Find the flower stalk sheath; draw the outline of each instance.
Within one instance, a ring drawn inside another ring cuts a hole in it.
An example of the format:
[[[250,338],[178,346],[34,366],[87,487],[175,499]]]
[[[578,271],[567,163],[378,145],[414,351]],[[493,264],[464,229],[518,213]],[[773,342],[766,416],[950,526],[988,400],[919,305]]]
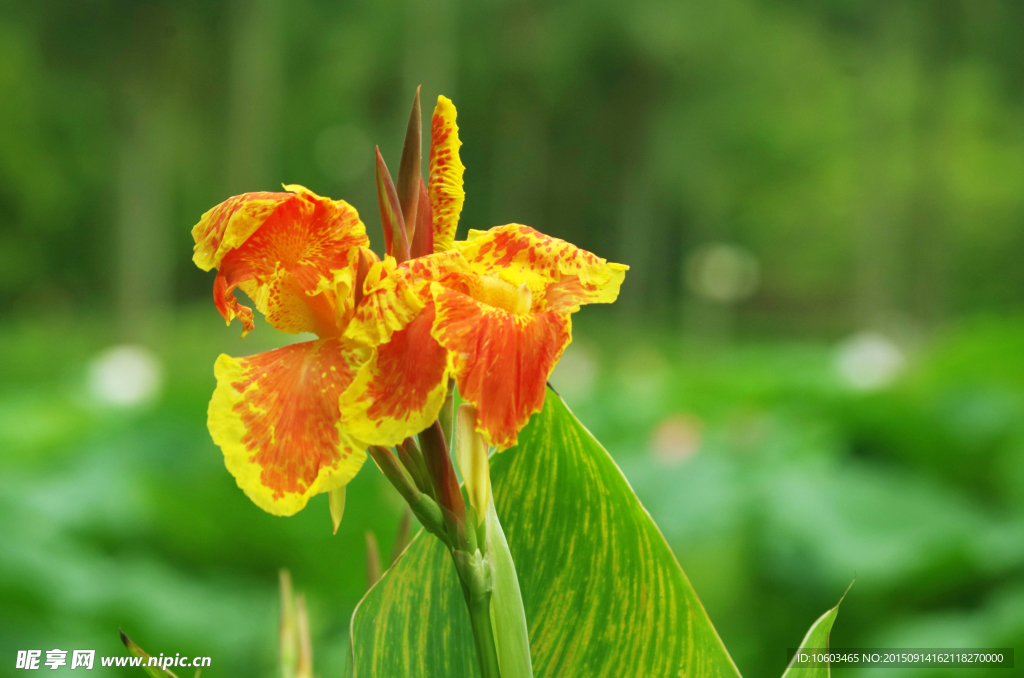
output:
[[[389,449],[378,446],[371,446],[367,449],[375,462],[389,481],[400,493],[425,529],[434,534],[447,545],[451,545],[451,540],[446,528],[446,521],[442,510],[430,495],[422,492],[417,488],[401,466],[394,455]]]
[[[420,491],[432,496],[433,490],[423,457],[414,439],[410,436],[402,443],[396,444],[396,451],[403,465]]]

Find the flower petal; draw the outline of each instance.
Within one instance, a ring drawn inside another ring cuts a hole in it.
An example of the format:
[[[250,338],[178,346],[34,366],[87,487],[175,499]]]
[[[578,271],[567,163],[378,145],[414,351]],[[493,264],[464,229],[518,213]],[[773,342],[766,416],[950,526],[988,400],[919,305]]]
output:
[[[526,282],[533,294],[533,310],[553,310],[566,313],[576,312],[583,303],[611,303],[616,299],[628,266],[608,262],[604,259],[563,240],[545,235],[530,227],[518,224],[509,224],[484,231],[470,231],[468,240],[455,244],[466,258],[471,268],[478,273],[500,277],[515,285]]]
[[[219,357],[214,368],[218,384],[209,406],[208,425],[214,441],[223,451],[226,465],[242,490],[262,509],[276,515],[292,515],[304,507],[310,497],[344,485],[356,474],[365,460],[365,446],[341,427],[338,397],[351,382],[359,363],[366,357],[363,350],[345,346],[337,338],[300,343],[245,358]]]
[[[386,343],[391,337],[393,333],[406,327],[419,313],[424,307],[426,302],[421,290],[425,283],[418,283],[408,275],[407,268],[397,270],[384,278],[370,290],[365,293],[345,331],[345,337],[361,344],[373,347]]]
[[[451,100],[440,95],[431,120],[431,142],[429,158],[428,190],[433,218],[433,252],[440,252],[451,249],[465,197],[463,186],[464,167],[459,156],[460,141],[456,122],[457,112]]]
[[[338,318],[353,301],[352,281],[358,266],[359,248],[368,244],[364,226],[354,208],[344,202],[320,197],[301,187],[288,186],[299,192],[280,204],[243,242],[223,256],[219,262],[219,272],[225,280],[215,288],[219,308],[228,322],[234,315],[241,315],[233,302],[224,298],[237,286],[246,292],[274,327],[289,333],[314,332],[321,336],[334,336],[340,333]],[[347,296],[339,301],[334,293],[336,288],[344,288]]]
[[[468,264],[458,251],[437,253],[411,260],[400,265],[381,278],[385,272],[383,265],[373,269],[366,275],[368,288],[345,332],[346,337],[369,346],[377,346],[388,341],[394,332],[402,329],[417,316],[431,298],[428,281],[442,280],[447,275],[469,271]]]
[[[191,232],[195,242],[193,260],[200,269],[208,271],[218,266],[226,253],[240,245],[267,220],[276,209],[284,204],[298,199],[297,195],[291,193],[275,192],[253,192],[231,197],[203,214],[200,220],[193,228]]]
[[[426,428],[436,419],[447,393],[448,373],[448,355],[431,334],[434,318],[433,303],[426,306],[405,328],[394,332],[387,343],[378,346],[375,355],[361,367],[352,384],[343,394],[340,402],[344,426],[356,436],[372,444],[388,446],[396,444]]]
[[[477,429],[492,444],[505,449],[515,444],[518,430],[543,406],[546,381],[565,348],[571,341],[571,321],[568,315],[550,311],[519,315],[487,305],[435,283],[432,287],[436,309],[432,334],[451,356],[453,371],[461,397],[477,407]]]
[[[243,305],[238,302],[233,293],[239,283],[230,283],[223,271],[218,271],[214,282],[213,293],[215,306],[228,325],[237,316],[243,324],[242,338],[254,329],[254,320],[251,308]]]

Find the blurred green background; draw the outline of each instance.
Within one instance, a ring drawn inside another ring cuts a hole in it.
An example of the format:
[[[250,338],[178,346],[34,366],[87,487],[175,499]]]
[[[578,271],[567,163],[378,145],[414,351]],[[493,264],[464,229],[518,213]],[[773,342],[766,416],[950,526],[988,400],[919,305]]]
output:
[[[318,675],[342,676],[349,616],[365,587],[365,531],[373,530],[387,556],[402,503],[371,464],[352,484],[342,530],[332,538],[325,496],[287,521],[262,513],[236,488],[204,426],[216,354],[247,355],[294,340],[262,324],[241,344],[210,304],[211,277],[192,266],[189,230],[203,212],[231,194],[295,183],[356,205],[379,246],[372,164],[375,143],[395,170],[412,93],[422,83],[425,105],[444,92],[458,105],[468,195],[461,230],[519,221],[631,266],[619,303],[578,313],[575,340],[551,381],[613,455],[662,529],[745,677],[778,676],[790,648],[856,577],[832,635],[835,646],[1024,646],[1024,5],[1012,0],[750,0],[530,1],[43,0],[0,7],[0,652],[6,676],[17,649],[87,648],[120,655],[119,625],[150,652],[212,655],[211,677],[274,675],[277,568],[287,566],[310,601]]]

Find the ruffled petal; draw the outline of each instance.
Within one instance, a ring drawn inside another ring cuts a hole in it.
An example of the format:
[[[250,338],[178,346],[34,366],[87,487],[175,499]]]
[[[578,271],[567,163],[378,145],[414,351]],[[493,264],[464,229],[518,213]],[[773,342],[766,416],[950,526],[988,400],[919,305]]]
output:
[[[233,302],[224,298],[237,286],[247,293],[272,326],[289,333],[313,332],[322,337],[339,335],[342,330],[338,320],[350,314],[353,297],[352,283],[358,266],[360,248],[368,244],[364,227],[355,209],[343,201],[333,201],[296,186],[289,186],[296,194],[276,207],[242,243],[224,255],[219,262],[219,272],[225,279],[215,290],[219,309],[228,321],[239,313]],[[342,288],[346,296],[340,300],[335,293]]]
[[[218,271],[214,281],[213,292],[215,306],[228,325],[237,316],[243,324],[242,338],[254,329],[254,317],[251,309],[239,303],[233,293],[239,283],[230,283],[227,277],[223,271]]]
[[[342,428],[338,400],[366,356],[365,350],[344,345],[337,338],[300,343],[245,358],[219,357],[214,368],[218,384],[209,405],[208,426],[214,441],[223,451],[226,466],[246,494],[262,509],[276,515],[292,515],[304,507],[311,496],[345,485],[358,471],[366,459],[365,445]]]
[[[428,283],[419,282],[409,276],[407,270],[401,269],[383,279],[369,291],[365,293],[345,331],[345,337],[361,344],[373,347],[386,343],[394,333],[406,327],[420,312],[425,306],[427,297],[421,289]]]
[[[433,252],[441,252],[451,249],[454,239],[465,197],[463,186],[464,167],[459,156],[460,141],[456,122],[457,112],[451,100],[440,95],[431,120],[431,141],[429,159],[428,192],[433,216]]]
[[[370,270],[367,276],[365,294],[345,332],[345,337],[369,346],[377,346],[389,341],[393,333],[404,328],[416,317],[431,299],[429,288],[430,281],[442,280],[445,276],[469,271],[468,264],[458,251],[449,251],[409,260],[386,273],[383,264]]]
[[[436,310],[432,334],[449,353],[452,369],[461,397],[477,406],[477,429],[493,445],[506,449],[516,443],[517,433],[543,405],[546,381],[565,348],[571,341],[571,321],[568,315],[555,312],[516,314],[481,303],[468,296],[435,283],[432,287]]]
[[[610,303],[616,300],[628,266],[608,262],[604,259],[563,240],[545,235],[530,227],[518,224],[509,224],[484,231],[470,231],[468,240],[456,244],[473,270],[481,274],[499,277],[515,285],[526,282],[533,294],[533,310],[551,310],[567,313],[575,312],[582,303]]]
[[[299,196],[292,193],[276,192],[253,192],[231,197],[203,214],[200,220],[193,228],[191,232],[195,242],[193,260],[198,267],[207,271],[219,266],[221,260],[227,252],[239,246],[267,220],[276,209],[287,203],[299,200]]]
[[[404,329],[394,332],[387,343],[380,345],[373,356],[359,371],[352,384],[343,394],[340,401],[343,425],[354,435],[372,444],[389,446],[396,444],[428,427],[436,419],[447,394],[448,374],[448,359],[445,351],[431,335],[434,318],[433,304],[429,303]]]

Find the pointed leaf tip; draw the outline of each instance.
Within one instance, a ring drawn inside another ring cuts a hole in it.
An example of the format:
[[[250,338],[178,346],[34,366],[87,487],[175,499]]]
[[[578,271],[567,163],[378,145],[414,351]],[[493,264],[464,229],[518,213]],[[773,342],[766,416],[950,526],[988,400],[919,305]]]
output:
[[[837,617],[840,605],[846,597],[856,580],[854,579],[847,588],[838,602],[818,618],[807,632],[800,644],[796,654],[805,649],[814,648],[829,648],[830,634],[834,623]],[[781,678],[830,678],[830,668],[828,664],[806,668],[794,666],[797,655],[794,655]]]

